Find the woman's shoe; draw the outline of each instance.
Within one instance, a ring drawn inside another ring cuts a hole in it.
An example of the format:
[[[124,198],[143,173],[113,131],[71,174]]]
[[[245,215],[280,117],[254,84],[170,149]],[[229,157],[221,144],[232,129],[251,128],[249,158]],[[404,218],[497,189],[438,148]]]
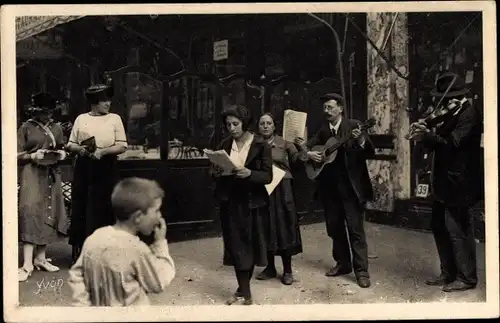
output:
[[[243,302],[243,305],[253,305],[253,301],[251,297],[247,298],[245,298]]]
[[[227,300],[226,301],[226,305],[231,305],[235,303],[240,299],[244,297],[243,296],[241,292],[237,291]]]
[[[294,280],[292,273],[284,273],[281,279],[281,282],[285,285],[292,285],[292,284]]]
[[[256,279],[259,280],[266,280],[271,279],[277,277],[277,273],[276,269],[265,268],[261,273],[259,273],[256,277]]]
[[[60,270],[60,268],[50,263],[48,259],[41,260],[37,260],[35,259],[34,261],[34,265],[37,270],[41,270],[41,268],[49,272],[56,272]]]
[[[22,282],[27,280],[31,275],[33,271],[33,269],[29,270],[23,267],[22,267],[18,269],[18,276],[19,282]]]

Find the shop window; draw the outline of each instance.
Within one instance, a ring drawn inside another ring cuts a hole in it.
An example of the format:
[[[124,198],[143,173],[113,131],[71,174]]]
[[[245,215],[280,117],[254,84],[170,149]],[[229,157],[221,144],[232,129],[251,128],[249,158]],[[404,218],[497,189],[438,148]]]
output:
[[[168,159],[206,159],[202,151],[205,148],[213,148],[216,132],[216,120],[215,103],[216,85],[205,82],[196,77],[184,77],[169,83],[168,108],[168,126],[169,150]]]
[[[128,150],[124,153],[120,155],[120,159],[160,159],[161,126],[162,104],[161,106],[162,94],[162,82],[156,80],[145,74],[139,73],[127,73],[125,79],[126,92],[125,99],[126,108],[124,122],[128,144]]]

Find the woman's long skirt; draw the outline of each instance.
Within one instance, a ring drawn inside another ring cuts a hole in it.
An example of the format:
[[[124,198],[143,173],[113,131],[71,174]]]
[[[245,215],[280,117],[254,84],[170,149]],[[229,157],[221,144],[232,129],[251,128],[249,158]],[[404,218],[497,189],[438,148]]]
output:
[[[58,240],[58,234],[67,234],[67,217],[61,185],[61,176],[58,167],[50,167],[38,166],[31,164],[24,165],[20,172],[19,205],[19,237],[22,242],[40,245],[47,245]]]
[[[92,234],[97,229],[115,223],[111,202],[111,197],[112,191],[119,178],[117,164],[117,160],[115,156],[105,156],[99,160],[78,156],[75,162],[72,186],[72,210],[71,217],[70,238],[69,243],[77,248],[81,248],[86,238]]]
[[[223,238],[224,249],[223,264],[229,266],[234,266],[236,270],[249,270],[256,266],[267,266],[267,244],[265,232],[265,221],[267,221],[267,207],[250,209],[247,203],[240,203],[229,201],[220,205],[220,216]]]
[[[281,183],[274,190],[270,197],[269,210],[269,221],[267,222],[268,238],[268,251],[276,255],[295,255],[302,252],[302,243],[299,223],[295,205],[292,187],[292,180],[288,179],[283,179]]]

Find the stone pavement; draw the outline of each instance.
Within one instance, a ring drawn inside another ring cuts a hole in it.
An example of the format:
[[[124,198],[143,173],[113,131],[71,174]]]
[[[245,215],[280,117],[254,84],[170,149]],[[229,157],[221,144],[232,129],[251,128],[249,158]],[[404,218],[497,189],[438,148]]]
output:
[[[370,258],[370,273],[372,277],[372,287],[368,289],[360,289],[357,285],[353,274],[341,277],[331,278],[324,276],[326,269],[333,264],[330,239],[326,235],[324,223],[301,226],[304,252],[294,257],[293,266],[296,282],[291,286],[282,285],[278,278],[270,281],[260,281],[252,280],[252,290],[255,304],[320,304],[408,302],[484,302],[486,299],[484,247],[482,243],[477,243],[479,275],[479,286],[474,290],[450,294],[442,292],[439,287],[427,287],[423,282],[428,276],[438,273],[439,266],[434,243],[430,233],[413,231],[370,223],[366,223],[366,228]],[[221,305],[236,288],[236,281],[232,268],[222,266],[222,238],[205,238],[195,240],[170,243],[170,249],[177,267],[176,277],[166,291],[151,296],[153,305]],[[28,281],[20,283],[20,306],[69,306],[71,302],[71,290],[66,282],[71,252],[70,246],[64,241],[49,247],[48,254],[63,269],[57,273],[34,272]],[[281,268],[280,259],[275,259],[279,272]],[[256,274],[262,269],[256,267]]]

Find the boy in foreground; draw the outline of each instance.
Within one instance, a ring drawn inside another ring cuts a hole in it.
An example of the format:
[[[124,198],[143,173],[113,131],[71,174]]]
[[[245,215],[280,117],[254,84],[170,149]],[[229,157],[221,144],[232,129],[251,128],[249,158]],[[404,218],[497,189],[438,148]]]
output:
[[[153,292],[158,293],[163,291],[165,287],[169,285],[175,275],[175,264],[170,256],[166,236],[166,222],[161,216],[160,210],[164,193],[156,182],[139,178],[128,178],[119,182],[115,187],[112,194],[112,204],[116,221],[114,225],[100,228],[87,238],[83,246],[81,254],[70,270],[69,283],[73,291],[73,297],[76,306],[115,306],[148,305],[149,301],[147,294]],[[138,238],[138,234],[147,235],[154,234],[154,242],[148,246]]]

